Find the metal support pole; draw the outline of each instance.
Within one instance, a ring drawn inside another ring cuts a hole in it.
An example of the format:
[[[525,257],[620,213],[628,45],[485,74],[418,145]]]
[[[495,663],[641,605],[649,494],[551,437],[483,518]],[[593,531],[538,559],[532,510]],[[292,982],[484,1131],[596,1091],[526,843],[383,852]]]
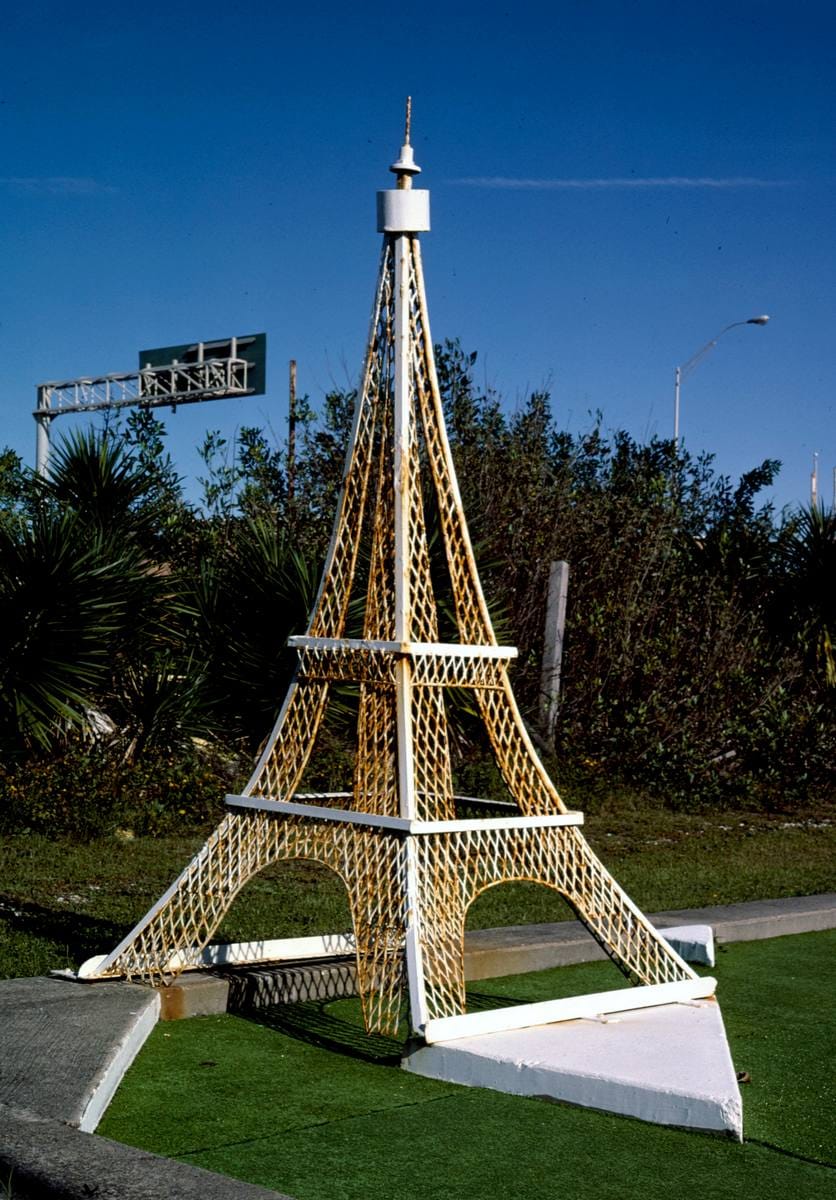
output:
[[[412,337],[410,292],[413,257],[413,234],[428,227],[428,212],[419,215],[410,201],[417,195],[411,191],[412,176],[421,170],[415,165],[409,139],[411,100],[407,100],[405,136],[399,160],[389,168],[396,176],[396,191],[378,194],[393,221],[389,224],[378,209],[378,229],[390,235],[394,262],[394,326],[393,331],[394,369],[393,472],[394,494],[394,639],[405,646],[412,640],[412,600],[410,582],[410,521],[412,489],[418,486],[412,476],[412,449],[414,434],[412,426]],[[406,897],[407,903],[406,960],[412,1030],[421,1035],[428,1018],[423,956],[417,849],[413,838],[406,838]],[[413,820],[417,817],[413,741],[412,655],[404,654],[395,665],[395,682],[399,804],[401,817]]]
[[[674,425],[674,446],[675,452],[679,450],[680,396],[681,382],[716,345],[720,338],[731,329],[745,325],[765,326],[770,320],[769,315],[763,314],[744,321],[733,322],[726,326],[712,339],[683,364],[675,368]]]
[[[544,632],[544,650],[542,663],[540,708],[542,724],[546,738],[553,745],[558,710],[569,575],[569,565],[565,560],[551,562],[549,578],[546,617]]]
[[[40,386],[37,390],[37,410],[35,414],[36,426],[36,473],[42,478],[47,478],[50,447],[50,422],[48,397],[44,387]]]
[[[815,509],[818,504],[818,460],[819,456],[818,452],[814,452],[813,457],[813,468],[811,473],[810,502],[811,509]]]

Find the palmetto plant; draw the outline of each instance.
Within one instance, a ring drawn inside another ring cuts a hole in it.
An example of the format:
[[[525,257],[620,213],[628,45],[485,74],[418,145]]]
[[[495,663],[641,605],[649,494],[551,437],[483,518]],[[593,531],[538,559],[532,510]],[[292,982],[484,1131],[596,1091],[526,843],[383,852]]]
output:
[[[0,741],[6,756],[34,747],[51,748],[80,727],[89,732],[124,723],[129,743],[148,745],[160,740],[166,710],[163,681],[183,673],[170,667],[171,657],[179,657],[186,615],[176,578],[169,563],[158,561],[154,551],[153,478],[126,454],[112,435],[90,431],[74,435],[56,447],[49,480],[30,479],[26,506],[0,524]],[[155,719],[150,717],[151,690],[132,689],[137,712],[128,714],[131,683],[140,675],[150,680],[156,673],[159,711]],[[161,675],[154,665],[159,659],[167,663]]]
[[[789,622],[792,631],[800,640],[809,665],[813,666],[827,687],[836,687],[836,655],[833,642],[836,637],[836,508],[826,509],[813,505],[801,510],[791,521],[782,543],[784,574],[783,586],[780,593],[782,621]]]
[[[72,513],[42,510],[29,521],[20,520],[0,524],[0,746],[7,755],[34,746],[48,747],[64,734],[67,726],[86,723],[86,710],[94,705],[111,672],[111,648],[129,616],[132,570],[107,536],[92,531]]]
[[[131,762],[149,749],[172,753],[183,749],[196,740],[218,731],[210,713],[204,672],[201,664],[192,658],[179,658],[169,651],[161,650],[139,661],[126,661],[114,679],[106,699],[108,714],[116,724],[123,761]]]
[[[39,506],[52,505],[60,511],[71,511],[86,523],[104,532],[118,532],[120,538],[146,532],[155,514],[150,503],[156,482],[146,466],[139,464],[121,445],[115,434],[88,429],[74,432],[55,446],[51,456],[50,477],[34,480],[36,500]]]
[[[206,685],[216,717],[228,731],[257,743],[268,733],[294,665],[294,656],[285,648],[288,635],[304,631],[318,586],[319,564],[295,547],[274,521],[264,516],[231,521],[225,537],[204,560],[194,588],[194,603],[198,613],[195,635],[206,670]]]

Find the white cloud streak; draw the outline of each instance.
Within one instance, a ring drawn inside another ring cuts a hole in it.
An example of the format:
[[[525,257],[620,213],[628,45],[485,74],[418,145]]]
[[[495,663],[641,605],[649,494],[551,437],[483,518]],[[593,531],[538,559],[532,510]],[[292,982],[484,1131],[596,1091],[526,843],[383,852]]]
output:
[[[117,188],[92,178],[78,177],[54,176],[55,177],[0,177],[0,183],[7,191],[36,196],[83,196],[112,195],[118,192]]]
[[[702,189],[771,188],[792,186],[793,180],[765,179],[750,177],[683,177],[679,176],[657,177],[566,178],[540,179],[499,177],[468,177],[449,180],[453,184],[488,189],[523,190],[586,190],[629,189]]]

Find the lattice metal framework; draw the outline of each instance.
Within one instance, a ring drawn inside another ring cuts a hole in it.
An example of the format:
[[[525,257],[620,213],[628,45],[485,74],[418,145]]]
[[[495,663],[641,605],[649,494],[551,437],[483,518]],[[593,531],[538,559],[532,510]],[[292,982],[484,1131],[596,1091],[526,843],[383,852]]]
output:
[[[580,831],[581,815],[568,812],[534,751],[514,699],[507,670],[516,651],[497,645],[473,556],[446,433],[436,377],[417,233],[428,228],[428,193],[411,190],[414,165],[408,133],[397,164],[398,189],[378,194],[379,227],[385,236],[364,372],[347,455],[342,496],[318,596],[306,636],[291,639],[299,654],[297,671],[268,744],[242,796],[229,798],[229,812],[201,851],[126,940],[90,974],[141,977],[157,983],[170,981],[183,966],[196,965],[235,896],[254,874],[275,860],[303,857],[319,860],[340,875],[347,889],[353,918],[359,982],[368,1030],[397,1030],[406,982],[413,1031],[425,1035],[430,1023],[465,1011],[463,941],[466,909],[485,888],[515,879],[539,882],[559,891],[621,970],[639,985],[694,984],[696,976],[651,926],[594,855]],[[456,820],[445,698],[448,687],[472,691],[516,810],[509,817]],[[334,684],[348,682],[359,688],[358,749],[351,793],[325,796],[296,795]],[[425,517],[428,502],[437,512],[459,641],[442,644]],[[347,608],[354,589],[365,591],[363,637],[346,637]]]
[[[194,363],[173,364],[162,367],[146,368],[136,372],[111,374],[100,377],[41,384],[38,389],[38,407],[32,415],[53,418],[70,413],[83,413],[143,404],[148,407],[177,404],[189,400],[212,399],[249,394],[253,390],[250,383],[251,365],[244,357],[210,358]]]

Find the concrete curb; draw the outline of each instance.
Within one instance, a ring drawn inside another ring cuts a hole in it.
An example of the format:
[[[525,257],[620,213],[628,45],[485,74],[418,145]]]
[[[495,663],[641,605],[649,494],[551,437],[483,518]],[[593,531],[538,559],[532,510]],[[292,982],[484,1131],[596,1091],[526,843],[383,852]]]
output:
[[[128,1069],[156,1025],[160,1009],[159,995],[155,994],[155,1001],[138,1010],[135,1021],[126,1032],[121,1041],[114,1045],[110,1056],[93,1082],[93,1090],[83,1110],[78,1126],[82,1132],[94,1132]]]
[[[88,1200],[92,1195],[101,1200],[268,1200],[289,1200],[282,1194],[134,1148],[74,1128],[64,1123],[27,1110],[0,1104],[0,1189],[8,1187],[14,1200]]]
[[[146,987],[123,983],[79,984],[56,978],[0,980],[0,1194],[32,1200],[81,1200],[91,1196],[137,1200],[163,1197],[256,1200],[280,1194],[91,1135],[129,1066],[159,1019],[160,994]]]
[[[465,971],[468,981],[604,959],[606,955],[579,922],[572,921],[532,926],[514,926],[497,929],[472,931],[465,936]],[[675,926],[710,925],[718,942],[746,941],[836,928],[836,893],[817,896],[747,902],[721,906],[675,911],[670,910],[649,914],[650,921],[662,931]]]
[[[143,986],[96,984],[84,987],[66,980],[35,978],[0,981],[0,1103],[40,1114],[92,1132],[131,1062],[156,1024],[160,997]]]
[[[836,893],[749,902],[713,908],[709,907],[675,912],[669,911],[656,914],[651,918],[661,928],[674,924],[706,923],[713,925],[716,939],[728,942],[754,940],[836,928]]]

